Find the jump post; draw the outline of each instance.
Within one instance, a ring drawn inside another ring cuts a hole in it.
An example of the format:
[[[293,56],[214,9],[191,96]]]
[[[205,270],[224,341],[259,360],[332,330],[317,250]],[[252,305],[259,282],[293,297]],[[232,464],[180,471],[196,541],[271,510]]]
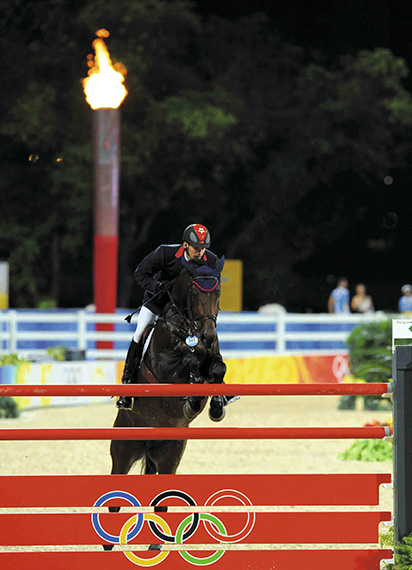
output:
[[[322,570],[378,570],[381,559],[392,559],[392,550],[377,547],[379,522],[391,520],[391,513],[374,510],[346,511],[281,511],[280,506],[379,506],[379,485],[391,483],[391,474],[315,474],[221,475],[162,475],[0,476],[0,509],[17,509],[21,511],[0,513],[0,544],[7,547],[46,546],[48,551],[0,551],[0,567],[4,570],[20,568],[27,564],[34,570],[85,570],[95,565],[101,570],[123,570],[157,565],[161,570],[175,570],[207,565],[216,570],[227,570],[235,566],[237,570],[301,570],[311,568]],[[386,394],[390,384],[234,385],[224,386],[172,386],[168,385],[132,386],[56,386],[0,385],[0,396],[47,395],[137,395],[141,396],[238,394],[243,395],[279,395]],[[395,539],[399,540],[412,532],[412,494],[407,475],[411,473],[412,417],[412,347],[396,347],[393,390],[394,408]],[[324,438],[382,438],[388,435],[384,428],[221,428],[170,428],[168,438],[177,439],[193,434],[193,438],[219,439],[223,437],[239,439]],[[20,429],[0,429],[0,440],[35,439],[113,439],[116,428],[70,428],[43,430]],[[164,439],[167,435],[165,428],[130,428],[131,438]],[[85,507],[87,512],[26,512],[41,507],[46,509]],[[133,506],[133,512],[107,513],[109,505]],[[101,544],[125,545],[122,550],[102,551]],[[318,546],[309,548],[289,549],[282,547],[293,544]],[[161,550],[147,550],[149,544],[161,545]],[[100,547],[94,550],[77,550],[85,545]],[[268,548],[274,544],[283,546],[279,549]],[[358,546],[374,544],[373,549]],[[123,431],[117,435],[125,440]]]

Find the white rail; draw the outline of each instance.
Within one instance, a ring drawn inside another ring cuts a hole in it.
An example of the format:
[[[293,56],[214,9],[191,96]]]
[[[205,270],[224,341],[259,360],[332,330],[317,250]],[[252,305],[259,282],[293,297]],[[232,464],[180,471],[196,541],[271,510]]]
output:
[[[28,311],[9,310],[0,312],[0,353],[17,353],[22,356],[37,359],[45,356],[47,346],[62,345],[72,349],[84,350],[88,359],[102,358],[123,359],[135,328],[135,322],[129,324],[124,321],[126,311],[113,314],[95,314],[84,310],[74,311]],[[382,320],[391,317],[382,313],[367,315],[292,314],[220,313],[218,320],[219,341],[223,355],[227,357],[305,352],[314,353],[339,353],[345,350],[345,342],[352,328],[361,322]],[[114,330],[96,330],[101,323],[112,324]],[[109,341],[113,343],[113,348],[102,348],[98,341]]]

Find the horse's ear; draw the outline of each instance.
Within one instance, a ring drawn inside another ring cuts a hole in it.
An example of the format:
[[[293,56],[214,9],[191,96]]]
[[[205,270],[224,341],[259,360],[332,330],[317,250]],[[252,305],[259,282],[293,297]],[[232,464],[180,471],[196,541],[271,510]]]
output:
[[[223,269],[225,261],[225,257],[223,254],[219,261],[218,260],[214,269],[216,272],[217,273],[220,275]]]
[[[184,254],[181,258],[182,265],[188,272],[192,277],[194,275],[196,270],[194,266],[188,261],[186,259]]]

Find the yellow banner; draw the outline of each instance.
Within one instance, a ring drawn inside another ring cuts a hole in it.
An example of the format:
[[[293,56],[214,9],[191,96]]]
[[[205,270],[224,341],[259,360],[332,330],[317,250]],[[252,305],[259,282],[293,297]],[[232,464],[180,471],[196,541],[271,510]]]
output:
[[[220,306],[222,311],[238,312],[242,310],[242,276],[243,270],[242,265],[242,261],[229,259],[225,261],[225,263],[221,277],[221,291]]]
[[[248,383],[267,384],[274,383],[278,384],[307,383],[329,383],[343,382],[344,377],[349,373],[348,358],[344,355],[276,355],[272,356],[225,359],[227,370],[225,377],[225,383]]]

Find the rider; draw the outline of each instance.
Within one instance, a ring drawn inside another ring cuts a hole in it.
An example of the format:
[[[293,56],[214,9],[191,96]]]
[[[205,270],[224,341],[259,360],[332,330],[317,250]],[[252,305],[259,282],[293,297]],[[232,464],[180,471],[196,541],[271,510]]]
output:
[[[219,258],[208,249],[210,245],[210,234],[206,227],[200,224],[191,224],[184,231],[182,240],[184,244],[168,245],[161,245],[142,260],[135,271],[134,276],[137,282],[145,291],[143,299],[143,305],[139,312],[136,330],[127,353],[122,379],[123,384],[130,383],[133,370],[140,360],[141,356],[140,340],[145,329],[150,325],[155,323],[162,309],[168,302],[168,296],[162,293],[172,280],[178,276],[182,269],[181,259],[183,255],[188,260],[201,260],[210,267],[214,268]],[[131,409],[133,404],[132,397],[121,396],[116,403],[117,407],[123,409]]]

